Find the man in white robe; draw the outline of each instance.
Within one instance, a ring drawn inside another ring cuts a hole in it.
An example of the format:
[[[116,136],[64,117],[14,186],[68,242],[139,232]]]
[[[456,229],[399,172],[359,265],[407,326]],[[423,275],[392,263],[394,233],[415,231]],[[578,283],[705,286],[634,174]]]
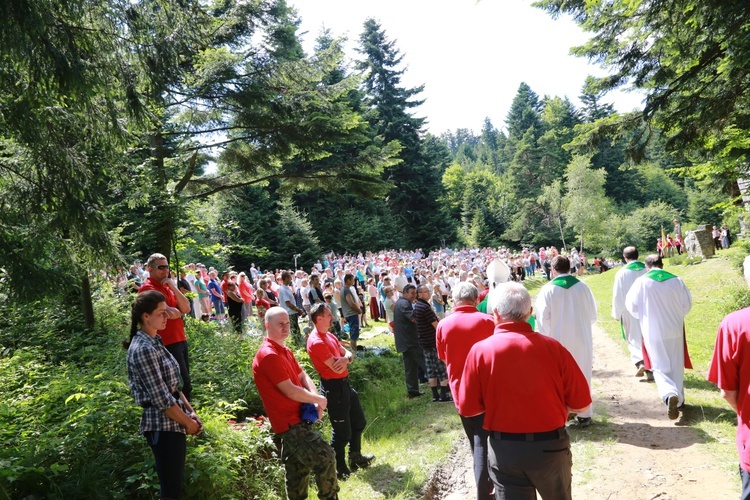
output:
[[[644,360],[647,368],[652,370],[660,397],[668,407],[668,417],[673,420],[678,418],[680,408],[684,402],[684,368],[691,367],[687,355],[684,332],[684,319],[692,305],[692,296],[681,279],[663,270],[662,258],[655,254],[646,257],[645,264],[648,272],[636,280],[626,296],[626,308],[640,322],[646,358]]]
[[[636,376],[641,377],[646,373],[643,362],[642,343],[642,336],[639,321],[628,312],[625,306],[625,298],[635,280],[647,272],[644,264],[638,260],[638,252],[635,246],[628,246],[623,251],[623,257],[626,263],[616,274],[613,287],[612,310],[612,317],[620,322],[624,337],[627,341],[631,360],[637,368]],[[653,376],[649,371],[648,379],[653,381]]]
[[[593,356],[592,326],[597,320],[596,304],[592,293],[588,286],[570,274],[571,264],[566,256],[557,255],[551,262],[553,280],[543,286],[536,299],[536,322],[539,333],[549,336],[557,340],[571,353],[591,387]],[[593,406],[587,412],[577,415],[577,427],[587,427],[592,424]]]

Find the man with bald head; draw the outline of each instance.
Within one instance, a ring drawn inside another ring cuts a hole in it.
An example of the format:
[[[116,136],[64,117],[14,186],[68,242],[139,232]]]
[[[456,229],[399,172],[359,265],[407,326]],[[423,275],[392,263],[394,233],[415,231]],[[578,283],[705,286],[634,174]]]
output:
[[[311,404],[317,406],[317,419],[321,418],[327,404],[326,398],[319,395],[312,380],[302,369],[285,343],[290,334],[291,325],[288,313],[282,307],[272,307],[265,313],[265,323],[267,335],[254,358],[252,367],[255,383],[274,432],[281,442],[281,458],[286,470],[286,487],[288,499],[307,499],[310,472],[315,473],[319,499],[337,499],[339,488],[336,475],[335,452],[311,426],[316,416],[308,413]]]

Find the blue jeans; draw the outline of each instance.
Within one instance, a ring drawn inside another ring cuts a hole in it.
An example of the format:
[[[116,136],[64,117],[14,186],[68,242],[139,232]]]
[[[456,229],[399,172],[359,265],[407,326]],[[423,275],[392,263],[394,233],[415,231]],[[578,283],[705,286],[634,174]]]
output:
[[[357,315],[352,315],[345,318],[347,323],[349,324],[350,329],[349,333],[350,339],[355,341],[358,340],[360,331],[359,316]]]

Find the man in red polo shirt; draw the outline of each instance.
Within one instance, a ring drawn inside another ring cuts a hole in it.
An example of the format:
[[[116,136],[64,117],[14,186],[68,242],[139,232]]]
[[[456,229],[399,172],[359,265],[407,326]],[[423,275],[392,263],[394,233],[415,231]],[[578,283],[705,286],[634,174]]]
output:
[[[484,413],[470,414],[463,407],[464,403],[461,390],[461,380],[466,358],[473,345],[493,335],[495,325],[492,317],[479,311],[476,306],[478,299],[478,289],[470,282],[460,282],[453,288],[452,295],[454,306],[452,313],[437,324],[436,341],[438,357],[446,363],[449,383],[455,404],[472,451],[474,466],[474,471],[478,499],[486,500],[492,491],[492,483],[490,479],[487,464],[487,433],[483,428]]]
[[[495,486],[496,498],[536,498],[537,491],[542,498],[571,499],[572,459],[569,436],[565,427],[568,413],[581,413],[589,409],[592,401],[588,383],[572,355],[557,340],[534,332],[527,321],[531,313],[531,297],[521,283],[503,283],[490,292],[488,307],[492,312],[496,325],[494,334],[471,348],[466,361],[460,387],[463,410],[472,415],[485,413],[484,427],[489,433],[489,474]]]
[[[346,478],[352,471],[369,466],[375,456],[361,454],[361,437],[366,425],[366,419],[360,403],[358,394],[349,384],[347,367],[353,360],[353,354],[342,346],[335,335],[328,331],[333,323],[333,315],[326,304],[318,303],[311,307],[310,316],[315,328],[307,338],[307,351],[314,366],[321,378],[321,385],[328,402],[328,410],[332,428],[332,436],[331,447],[335,450],[337,474],[340,479]],[[345,460],[346,445],[349,444],[349,467]]]
[[[168,318],[165,329],[157,332],[161,337],[163,345],[172,355],[178,363],[183,383],[182,392],[189,401],[192,388],[189,369],[188,347],[182,315],[190,312],[190,302],[179,290],[174,281],[169,277],[170,273],[169,266],[167,259],[163,254],[155,253],[148,258],[146,266],[149,272],[149,276],[145,283],[140,287],[138,293],[144,292],[148,290],[155,290],[161,292],[166,299]]]
[[[307,499],[310,471],[314,472],[318,489],[318,497],[323,500],[338,498],[339,486],[337,482],[334,451],[312,427],[311,422],[302,418],[303,402],[317,405],[319,419],[328,404],[326,398],[318,394],[313,382],[302,369],[285,343],[290,333],[290,321],[287,312],[282,307],[272,307],[265,313],[265,323],[267,335],[254,358],[252,368],[255,383],[274,432],[281,440],[281,458],[286,470],[286,492],[289,500]]]

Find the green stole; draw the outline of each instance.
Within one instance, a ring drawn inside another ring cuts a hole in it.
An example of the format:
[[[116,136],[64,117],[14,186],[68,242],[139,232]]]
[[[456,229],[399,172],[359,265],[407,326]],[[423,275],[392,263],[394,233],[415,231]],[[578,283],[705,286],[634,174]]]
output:
[[[565,275],[563,276],[559,276],[553,279],[551,282],[553,285],[568,289],[580,281],[577,278],[571,275]]]
[[[640,271],[644,269],[646,265],[641,262],[637,261],[633,261],[626,265],[625,268],[631,271]]]
[[[672,278],[676,278],[676,276],[662,269],[655,268],[646,273],[645,276],[655,281],[659,282],[663,282]]]

